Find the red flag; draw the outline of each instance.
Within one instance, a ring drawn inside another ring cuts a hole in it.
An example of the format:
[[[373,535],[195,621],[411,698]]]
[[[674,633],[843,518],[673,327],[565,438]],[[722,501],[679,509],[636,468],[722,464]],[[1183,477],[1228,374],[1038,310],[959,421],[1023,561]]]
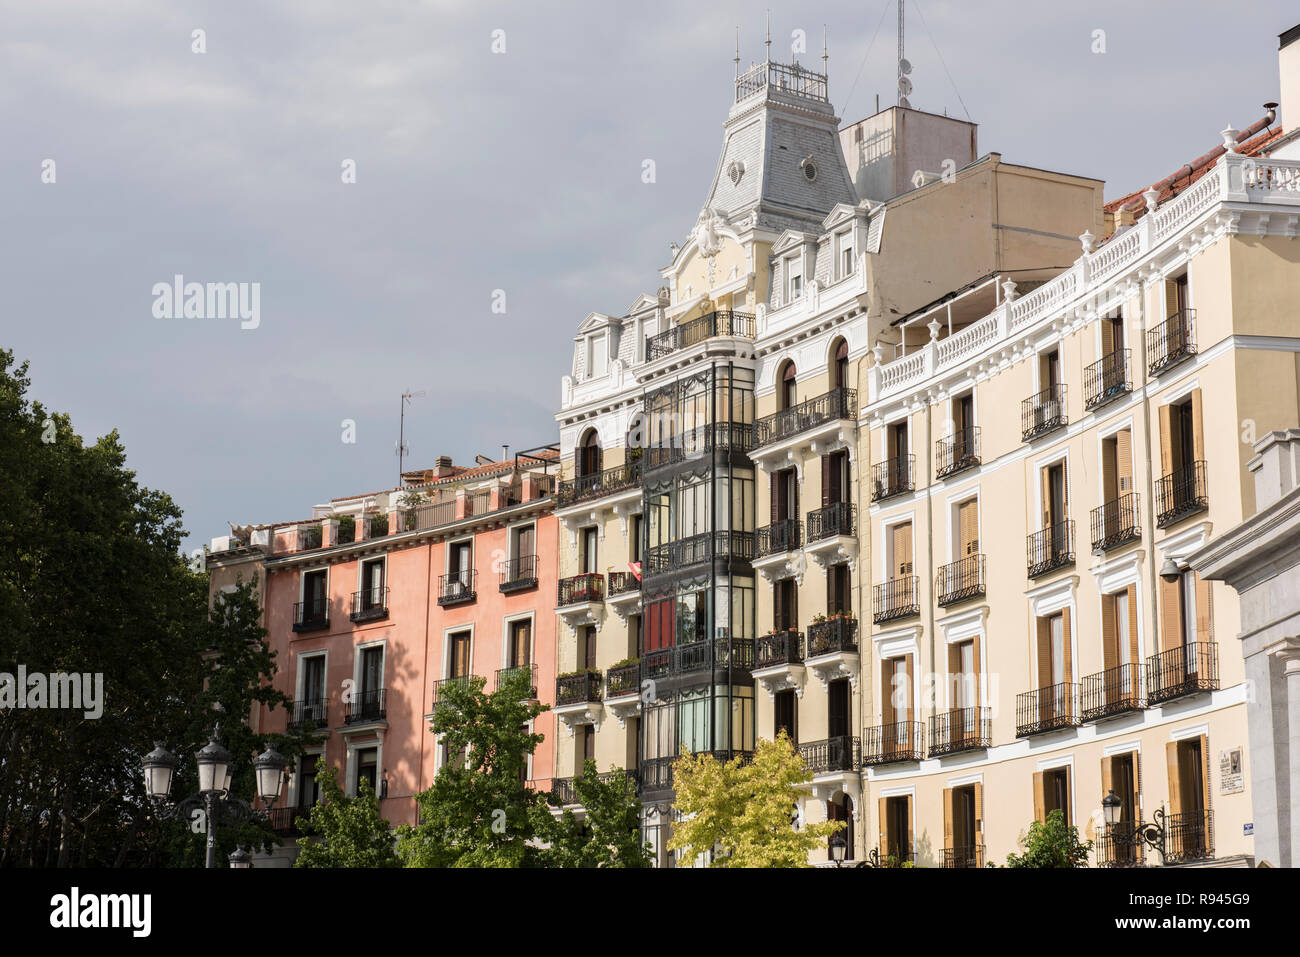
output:
[[[639,582],[642,581],[642,566],[641,562],[628,562],[628,568]]]

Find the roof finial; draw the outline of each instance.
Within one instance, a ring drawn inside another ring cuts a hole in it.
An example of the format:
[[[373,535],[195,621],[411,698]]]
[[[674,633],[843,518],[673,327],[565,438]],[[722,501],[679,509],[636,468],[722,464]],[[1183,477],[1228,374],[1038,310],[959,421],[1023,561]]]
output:
[[[823,63],[823,75],[828,75],[827,68],[828,55],[827,34],[827,28],[824,23],[823,34],[823,53],[822,57]]]
[[[771,26],[770,7],[766,14],[766,36],[765,45],[767,49],[766,57],[766,61],[770,63],[771,31]]]
[[[739,53],[739,26],[737,25],[735,29],[736,36],[734,61],[736,78],[739,78],[739,64],[740,60]]]

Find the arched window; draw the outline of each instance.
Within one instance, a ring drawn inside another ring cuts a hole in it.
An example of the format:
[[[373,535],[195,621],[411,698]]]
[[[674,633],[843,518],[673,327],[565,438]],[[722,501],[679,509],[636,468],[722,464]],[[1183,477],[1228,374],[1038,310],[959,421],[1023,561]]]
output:
[[[596,474],[601,471],[601,451],[598,434],[595,429],[591,429],[585,435],[577,451],[576,462],[576,469],[578,477]]]
[[[782,410],[787,409],[796,404],[796,369],[793,362],[787,361],[782,370],[778,387],[780,399],[780,406]]]
[[[831,363],[832,369],[832,388],[837,389],[849,387],[848,374],[848,348],[846,340],[840,338],[837,345],[833,347]]]

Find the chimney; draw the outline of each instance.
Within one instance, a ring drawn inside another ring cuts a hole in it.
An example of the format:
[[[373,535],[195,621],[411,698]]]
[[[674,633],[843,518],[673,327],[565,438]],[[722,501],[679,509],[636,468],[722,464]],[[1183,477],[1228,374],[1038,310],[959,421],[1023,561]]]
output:
[[[1280,98],[1283,128],[1288,131],[1300,126],[1300,23],[1279,35],[1279,54]]]
[[[444,478],[456,474],[459,470],[453,465],[451,456],[438,456],[435,461],[435,467],[434,471],[437,478]]]
[[[1256,505],[1256,512],[1262,511],[1295,489],[1300,482],[1300,429],[1289,429],[1285,431],[1274,431],[1267,434],[1254,444],[1255,456],[1246,463],[1247,470],[1254,473]]]

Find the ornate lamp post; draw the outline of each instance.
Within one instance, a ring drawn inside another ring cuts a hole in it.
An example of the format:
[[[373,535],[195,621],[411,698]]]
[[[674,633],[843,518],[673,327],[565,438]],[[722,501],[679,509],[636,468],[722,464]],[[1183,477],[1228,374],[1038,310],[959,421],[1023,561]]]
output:
[[[1153,812],[1153,823],[1138,822],[1128,836],[1139,839],[1160,853],[1162,866],[1165,862],[1167,833],[1163,806]],[[1102,800],[1103,817],[1108,829],[1113,831],[1121,822],[1122,801],[1112,788]]]
[[[218,742],[219,725],[215,725],[210,741],[195,756],[198,767],[199,793],[176,803],[170,801],[170,789],[179,760],[160,743],[142,761],[146,794],[161,814],[190,821],[197,813],[203,813],[207,839],[206,868],[216,868],[216,825],[223,819],[231,823],[249,819],[266,817],[279,796],[282,781],[288,772],[288,762],[271,746],[254,760],[258,793],[265,807],[256,811],[245,801],[231,794],[232,759],[229,751]],[[231,867],[252,867],[252,861],[246,850],[238,849],[229,857]]]

